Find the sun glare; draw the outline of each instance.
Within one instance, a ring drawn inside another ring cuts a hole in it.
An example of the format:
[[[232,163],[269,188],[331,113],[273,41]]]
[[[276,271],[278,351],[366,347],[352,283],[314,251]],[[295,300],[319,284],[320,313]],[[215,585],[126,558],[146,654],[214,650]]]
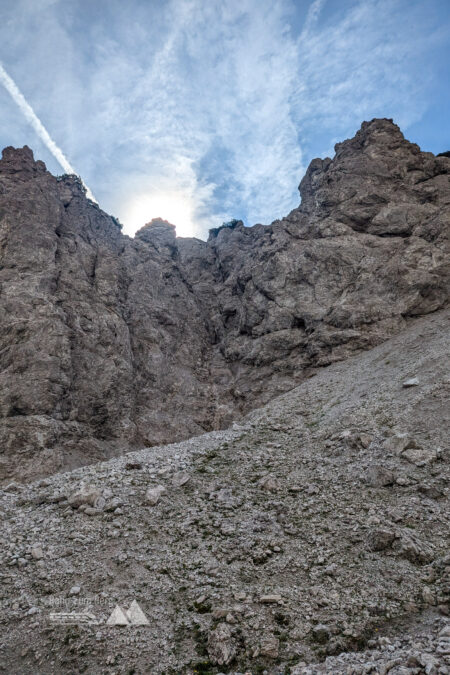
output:
[[[132,235],[143,226],[154,218],[161,218],[168,221],[176,227],[177,236],[186,237],[194,236],[196,230],[192,216],[193,210],[191,201],[187,196],[181,193],[168,191],[142,195],[134,198],[127,206],[123,215],[124,227],[124,233]]]

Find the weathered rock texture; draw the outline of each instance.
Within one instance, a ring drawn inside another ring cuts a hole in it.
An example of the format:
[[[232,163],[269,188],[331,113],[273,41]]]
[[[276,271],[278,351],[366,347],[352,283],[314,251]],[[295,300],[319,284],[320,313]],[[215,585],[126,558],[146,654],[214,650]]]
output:
[[[443,307],[448,300],[449,280],[450,158],[426,153],[407,141],[390,119],[364,123],[354,138],[337,145],[334,159],[314,159],[300,185],[301,206],[270,226],[223,228],[207,242],[176,238],[173,226],[161,220],[153,221],[138,232],[134,240],[121,234],[118,223],[86,198],[81,183],[73,176],[54,178],[28,149],[4,149],[0,170],[0,480],[24,479],[91,462],[137,447],[178,440],[223,426],[304,380],[315,369],[376,345],[403,328],[408,320]]]
[[[0,489],[0,670],[7,675],[131,675],[257,674],[278,675],[448,675],[450,663],[449,451],[449,309],[419,319],[382,345],[331,366],[227,428],[171,445],[145,449],[28,484]],[[136,600],[147,618],[149,625],[111,626],[110,617],[117,605],[125,612]],[[403,387],[409,378],[418,378],[417,386]],[[429,460],[417,462],[418,452]]]

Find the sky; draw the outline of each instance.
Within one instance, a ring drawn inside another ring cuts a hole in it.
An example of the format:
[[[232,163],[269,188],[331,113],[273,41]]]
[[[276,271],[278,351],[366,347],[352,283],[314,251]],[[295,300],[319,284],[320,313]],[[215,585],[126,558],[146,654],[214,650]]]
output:
[[[409,140],[434,153],[450,150],[450,0],[126,0],[0,0],[0,147],[29,145],[53,174],[77,172],[103,210],[119,218],[129,236],[156,216],[176,224],[178,235],[206,238],[208,230],[236,217],[249,225],[272,222],[299,205],[298,184],[312,158],[334,155],[334,144],[354,135],[362,121],[378,117],[393,118]]]

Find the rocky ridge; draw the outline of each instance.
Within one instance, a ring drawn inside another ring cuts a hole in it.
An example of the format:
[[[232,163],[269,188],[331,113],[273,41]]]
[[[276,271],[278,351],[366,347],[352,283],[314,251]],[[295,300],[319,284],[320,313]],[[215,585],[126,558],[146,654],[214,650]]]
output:
[[[173,226],[154,220],[131,239],[121,234],[118,223],[86,198],[82,185],[74,176],[53,177],[28,149],[5,148],[0,165],[0,480],[5,484],[13,479],[28,480],[121,454],[131,449],[175,441],[225,426],[298,384],[323,367],[380,344],[420,316],[442,309],[448,301],[449,157],[420,152],[389,119],[364,123],[354,138],[337,145],[334,159],[314,159],[300,185],[302,204],[285,218],[266,226],[224,228],[205,241],[176,238]]]

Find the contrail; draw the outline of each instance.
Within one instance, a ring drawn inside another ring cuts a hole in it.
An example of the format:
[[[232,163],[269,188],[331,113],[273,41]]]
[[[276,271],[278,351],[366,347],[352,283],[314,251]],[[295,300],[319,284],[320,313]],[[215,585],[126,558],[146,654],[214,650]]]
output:
[[[39,137],[49,150],[67,174],[73,174],[78,175],[62,151],[53,140],[44,126],[13,80],[8,74],[0,62],[0,81],[4,86],[27,120],[36,132]],[[96,200],[88,186],[82,181],[88,198],[96,202]]]

